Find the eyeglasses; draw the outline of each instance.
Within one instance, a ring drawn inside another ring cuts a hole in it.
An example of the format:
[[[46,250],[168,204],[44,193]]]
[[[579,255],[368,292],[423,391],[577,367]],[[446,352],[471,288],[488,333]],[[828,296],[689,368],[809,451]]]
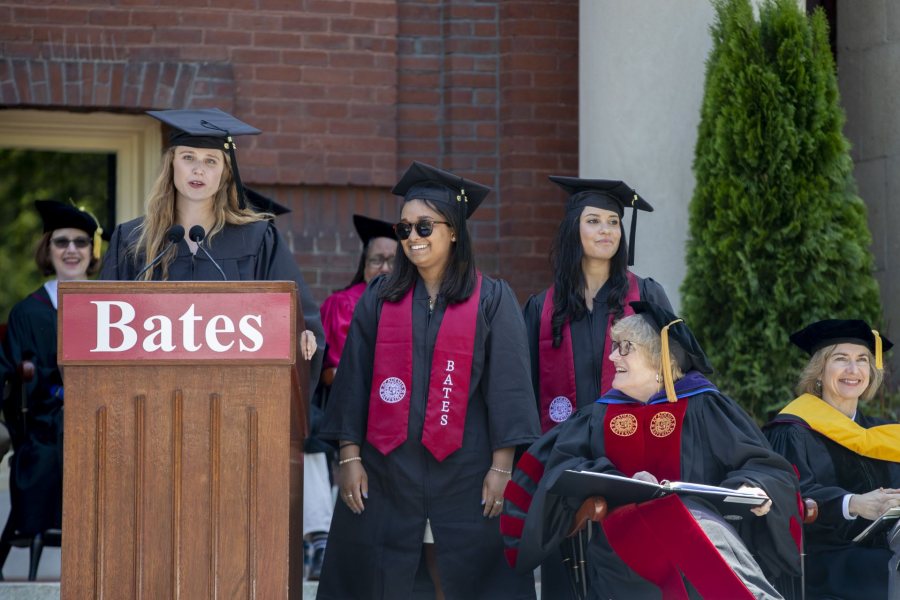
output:
[[[79,237],[72,239],[65,237],[57,237],[50,240],[53,245],[58,249],[63,250],[68,248],[70,244],[74,244],[77,249],[85,249],[91,244],[91,240],[86,237]]]
[[[395,260],[395,256],[376,255],[366,259],[366,263],[368,267],[375,268],[380,268],[385,265],[392,270]]]
[[[617,341],[611,341],[611,352],[614,352],[618,350],[620,356],[626,356],[631,353],[635,346],[633,342],[627,340]]]
[[[414,224],[403,222],[396,223],[393,227],[397,237],[401,240],[406,240],[411,236],[413,226],[420,237],[429,237],[433,232],[433,226],[436,224],[445,224],[449,226],[450,222],[427,220],[420,220]]]

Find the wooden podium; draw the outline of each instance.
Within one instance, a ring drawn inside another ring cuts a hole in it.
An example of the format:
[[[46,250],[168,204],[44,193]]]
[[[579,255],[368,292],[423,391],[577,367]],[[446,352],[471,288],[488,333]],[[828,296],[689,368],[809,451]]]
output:
[[[305,429],[305,408],[294,367],[299,326],[294,282],[81,282],[59,284],[59,364],[64,367],[65,409],[62,598],[123,598],[155,600],[161,598],[289,598],[302,596],[302,440]]]

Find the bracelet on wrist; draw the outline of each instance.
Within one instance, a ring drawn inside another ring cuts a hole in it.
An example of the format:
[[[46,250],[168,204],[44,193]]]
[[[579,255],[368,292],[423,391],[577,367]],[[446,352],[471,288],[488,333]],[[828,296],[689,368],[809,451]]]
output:
[[[351,457],[344,459],[339,460],[338,463],[339,466],[342,466],[351,462],[356,461],[360,461],[362,460],[361,456],[353,456],[355,457]]]
[[[512,470],[506,470],[498,467],[492,466],[491,465],[490,470],[498,472],[503,474],[510,475],[512,474]]]

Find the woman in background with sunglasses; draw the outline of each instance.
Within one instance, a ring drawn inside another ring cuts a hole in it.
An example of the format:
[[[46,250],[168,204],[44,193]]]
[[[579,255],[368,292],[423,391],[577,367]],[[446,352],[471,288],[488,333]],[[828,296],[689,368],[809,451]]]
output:
[[[535,598],[532,574],[517,575],[505,562],[497,517],[502,509],[504,489],[510,476],[515,448],[536,438],[539,428],[529,377],[524,324],[515,297],[507,284],[476,272],[466,220],[490,191],[486,187],[421,163],[413,163],[392,191],[405,199],[395,230],[402,246],[391,275],[374,278],[356,308],[320,435],[340,440],[339,483],[341,498],[335,510],[318,592],[318,599],[492,598]]]
[[[57,288],[60,281],[84,280],[98,271],[100,264],[100,235],[102,231],[92,215],[71,205],[53,201],[37,201],[35,205],[42,219],[44,232],[37,246],[35,261],[42,274],[54,277],[12,308],[0,356],[0,389],[9,380],[11,394],[2,407],[6,424],[10,430],[14,453],[10,465],[11,515],[6,528],[11,538],[31,537],[61,526],[62,487],[63,379],[57,364]],[[34,365],[34,375],[20,373],[20,367],[26,359]],[[4,562],[10,547],[0,547],[0,566]]]
[[[544,433],[567,419],[577,410],[590,405],[610,388],[615,371],[610,359],[610,329],[615,321],[633,313],[628,302],[641,300],[653,302],[671,311],[671,306],[661,285],[651,279],[636,276],[627,269],[633,262],[637,210],[652,211],[653,207],[622,181],[581,179],[573,177],[551,176],[550,180],[568,192],[564,215],[550,253],[555,282],[551,287],[528,299],[524,309],[532,368],[532,381]],[[563,552],[548,557],[542,566],[542,590],[550,597],[557,599],[571,598],[570,569],[565,568]],[[622,219],[627,206],[633,207],[630,240],[626,240]]]

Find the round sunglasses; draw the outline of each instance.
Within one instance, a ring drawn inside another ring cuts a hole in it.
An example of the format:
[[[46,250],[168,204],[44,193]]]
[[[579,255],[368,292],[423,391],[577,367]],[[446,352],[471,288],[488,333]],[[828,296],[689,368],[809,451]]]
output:
[[[51,239],[50,242],[58,249],[67,249],[70,244],[74,244],[77,249],[86,249],[91,243],[91,239],[84,237],[77,237],[73,239],[65,237],[57,237]]]
[[[414,227],[419,237],[429,237],[433,232],[435,224],[445,224],[449,226],[450,222],[427,220],[421,220],[413,224],[405,222],[400,222],[393,225],[394,230],[397,236],[401,240],[407,240],[410,236]]]

